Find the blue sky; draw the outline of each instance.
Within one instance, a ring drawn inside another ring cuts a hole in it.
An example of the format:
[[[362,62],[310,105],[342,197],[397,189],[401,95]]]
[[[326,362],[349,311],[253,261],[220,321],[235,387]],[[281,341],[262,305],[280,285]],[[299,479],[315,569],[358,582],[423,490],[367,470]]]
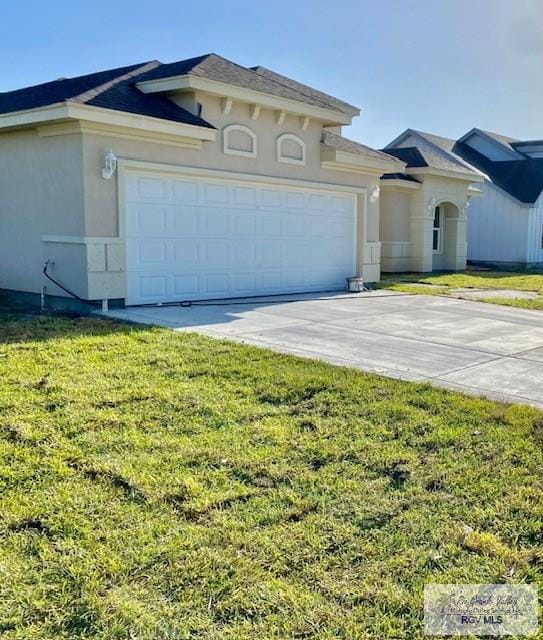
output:
[[[247,66],[261,64],[357,104],[364,111],[345,134],[372,146],[383,146],[408,126],[455,138],[475,125],[519,138],[543,138],[543,0],[332,0],[219,1],[187,2],[180,0],[94,0],[90,2],[21,0],[3,3],[0,30],[0,91],[54,79],[152,59],[171,61],[213,51]]]

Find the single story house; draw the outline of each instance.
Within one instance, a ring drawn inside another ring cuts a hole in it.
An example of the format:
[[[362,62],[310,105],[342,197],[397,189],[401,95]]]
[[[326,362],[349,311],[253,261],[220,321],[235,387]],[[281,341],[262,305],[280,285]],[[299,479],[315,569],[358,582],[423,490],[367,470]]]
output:
[[[421,149],[406,139],[381,152],[344,137],[343,131],[361,111],[355,106],[264,67],[244,67],[212,53],[168,64],[153,61],[0,93],[0,289],[136,305],[271,294],[344,289],[346,278],[357,277],[369,284],[378,281],[383,270],[463,269],[466,259],[465,229],[467,200],[477,191],[472,184],[484,180],[479,172],[434,148]]]
[[[526,267],[543,266],[543,140],[518,140],[502,135],[474,128],[456,140],[412,130],[406,131],[385,149],[408,163],[408,167],[417,162],[409,154],[424,154],[433,150],[434,154],[428,161],[430,165],[435,158],[445,158],[456,166],[483,175],[484,181],[477,186],[481,196],[470,200],[467,221],[467,257],[470,262],[505,267]],[[383,243],[383,266],[387,267],[386,261],[387,249]],[[396,151],[410,144],[416,151]],[[387,219],[382,215],[382,225]]]
[[[414,130],[408,129],[386,146],[385,151],[403,161],[406,167],[402,173],[385,174],[381,180],[380,234],[382,262],[381,267],[384,272],[427,272],[439,270],[462,270],[466,268],[468,245],[468,206],[481,195],[481,185],[484,179],[484,174],[453,152],[444,139]]]

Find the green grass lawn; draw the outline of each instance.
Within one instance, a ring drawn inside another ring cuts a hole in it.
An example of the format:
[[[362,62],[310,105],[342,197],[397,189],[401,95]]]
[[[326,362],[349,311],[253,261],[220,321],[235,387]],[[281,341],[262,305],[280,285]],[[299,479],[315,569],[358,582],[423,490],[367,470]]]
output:
[[[425,582],[491,583],[543,582],[543,414],[528,406],[508,406],[416,384],[397,381],[256,348],[160,329],[135,327],[87,318],[4,316],[0,318],[0,634],[1,640],[74,639],[131,640],[226,639],[423,639],[421,607]]]
[[[467,288],[490,290],[506,289],[538,293],[541,297],[537,299],[514,299],[497,296],[492,298],[485,298],[480,301],[528,309],[543,310],[543,271],[514,272],[492,271],[481,271],[473,270],[458,273],[410,274],[395,274],[385,275],[379,284],[379,288],[387,288],[407,293],[413,293],[429,295],[450,295],[454,289]]]

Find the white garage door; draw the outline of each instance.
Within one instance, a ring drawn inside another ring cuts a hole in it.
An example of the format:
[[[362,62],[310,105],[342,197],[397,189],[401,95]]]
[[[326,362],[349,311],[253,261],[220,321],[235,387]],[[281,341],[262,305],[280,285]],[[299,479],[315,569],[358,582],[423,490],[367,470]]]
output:
[[[128,304],[137,304],[339,289],[344,288],[345,278],[355,274],[355,196],[349,193],[304,189],[204,178],[127,172],[125,186]]]

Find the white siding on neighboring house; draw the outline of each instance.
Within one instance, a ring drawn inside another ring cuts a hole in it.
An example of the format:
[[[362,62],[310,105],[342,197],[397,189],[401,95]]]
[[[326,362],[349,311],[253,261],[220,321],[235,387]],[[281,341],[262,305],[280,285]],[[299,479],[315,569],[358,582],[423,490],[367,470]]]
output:
[[[523,263],[527,262],[527,246],[528,230],[532,208],[528,205],[523,205],[491,183],[485,180],[483,187],[484,196],[472,199],[468,212],[468,260],[477,261]]]
[[[530,209],[530,215],[527,242],[528,243],[527,260],[528,264],[539,264],[543,263],[543,194],[539,196],[539,197],[534,207]]]

